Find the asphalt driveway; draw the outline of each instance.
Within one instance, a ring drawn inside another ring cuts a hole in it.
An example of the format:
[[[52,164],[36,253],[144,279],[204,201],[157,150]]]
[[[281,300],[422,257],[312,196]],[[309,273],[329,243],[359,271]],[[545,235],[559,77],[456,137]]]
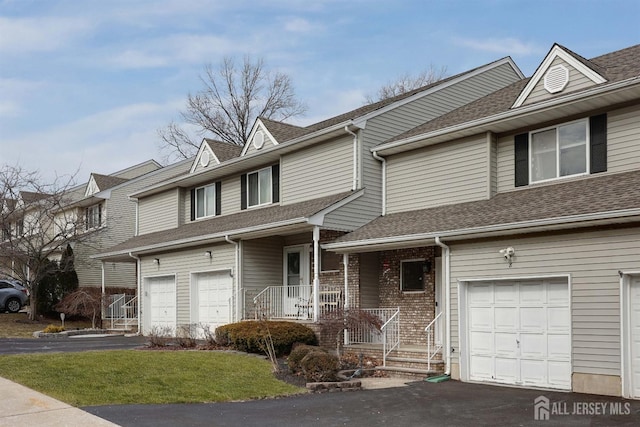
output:
[[[121,405],[81,408],[88,412],[123,426],[276,426],[281,427],[306,425],[370,427],[384,425],[395,426],[571,426],[640,426],[640,402],[604,396],[520,389],[449,381],[437,385],[421,381],[412,383],[405,387],[358,391],[303,395],[285,398],[240,402],[200,404],[146,405]],[[534,399],[541,396],[548,399],[549,420],[541,421],[534,420]],[[612,416],[612,412],[623,414]]]
[[[0,338],[0,355],[31,353],[66,352],[92,351],[99,350],[116,350],[131,349],[143,346],[148,340],[148,338],[139,336],[124,336],[120,335],[98,336],[99,337],[87,335],[63,338],[40,338],[36,339],[24,338]]]

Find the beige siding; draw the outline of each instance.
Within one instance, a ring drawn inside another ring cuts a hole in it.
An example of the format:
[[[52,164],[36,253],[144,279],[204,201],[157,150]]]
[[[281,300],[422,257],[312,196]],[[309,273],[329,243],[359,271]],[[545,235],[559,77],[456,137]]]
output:
[[[487,198],[489,186],[489,145],[485,134],[474,137],[416,150],[389,157],[387,164],[387,212],[389,213],[434,207],[439,205],[465,202]]]
[[[160,169],[160,167],[155,163],[151,161],[148,161],[144,163],[124,170],[119,173],[116,173],[112,175],[120,178],[131,179],[139,177],[143,175]]]
[[[637,142],[640,138],[640,106],[632,106],[607,113],[607,150],[608,172],[612,173],[623,172],[637,169],[640,161],[640,146]],[[515,171],[514,162],[514,134],[499,137],[497,148],[497,186],[498,192],[508,191],[514,189],[514,175]]]
[[[245,317],[251,318],[253,314],[253,297],[267,286],[277,286],[283,284],[283,240],[280,236],[262,239],[248,240],[242,242],[242,285],[245,297]]]
[[[240,176],[236,176],[229,178],[224,178],[221,183],[221,215],[227,215],[236,213],[241,211]],[[184,189],[181,205],[181,211],[180,218],[186,223],[191,222],[191,193],[189,189]]]
[[[544,87],[544,77],[538,82],[523,104],[524,105],[530,104],[552,98],[556,96],[560,96],[567,93],[575,91],[582,90],[595,85],[595,83],[579,71],[558,57],[552,62],[551,66],[560,65],[564,65],[569,71],[569,82],[565,88],[560,92],[551,95]]]
[[[235,247],[227,243],[167,253],[155,254],[141,258],[141,273],[144,281],[145,277],[168,275],[176,275],[177,321],[178,326],[190,324],[191,318],[190,296],[191,278],[191,273],[226,269],[235,270]],[[142,319],[144,319],[145,299],[141,298]],[[211,260],[207,259],[203,254],[208,250],[213,252]],[[159,265],[154,264],[153,258],[157,258],[161,261]]]
[[[263,131],[264,135],[264,144],[261,150],[273,147],[275,145],[274,140],[271,139],[267,133]],[[246,155],[252,154],[260,151],[255,148],[252,141],[248,142],[247,150],[245,154]]]
[[[281,204],[284,205],[321,197],[350,190],[352,186],[353,166],[353,138],[347,135],[343,137],[289,154],[284,155],[281,160]]]
[[[572,341],[573,372],[595,374],[620,375],[620,303],[618,270],[638,270],[640,255],[640,228],[627,229],[607,230],[517,238],[471,243],[451,244],[452,334],[452,345],[455,349],[454,358],[460,353],[458,315],[458,293],[457,282],[464,279],[484,278],[501,279],[550,275],[571,275]],[[499,250],[512,245],[517,253],[510,269],[500,255]]]
[[[178,226],[178,217],[180,210],[179,204],[180,198],[180,189],[173,189],[152,196],[146,197],[139,201],[139,235],[174,228]]]

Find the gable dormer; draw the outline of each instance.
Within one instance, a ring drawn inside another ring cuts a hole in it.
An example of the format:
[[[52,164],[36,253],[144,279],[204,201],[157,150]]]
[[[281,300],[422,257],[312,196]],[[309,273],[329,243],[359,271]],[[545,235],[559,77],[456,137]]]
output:
[[[86,187],[85,192],[85,197],[89,197],[99,192],[104,191],[123,183],[130,179],[109,175],[103,175],[92,173]]]
[[[242,147],[231,143],[204,138],[192,165],[190,173],[198,172],[218,165],[223,162],[239,156],[242,149]]]
[[[100,189],[97,184],[93,175],[92,174],[87,184],[85,192],[85,197],[88,197],[100,191]]]
[[[600,72],[596,65],[555,43],[552,48],[513,104],[512,109],[552,98],[556,96],[588,88],[608,81]]]
[[[264,149],[278,145],[278,141],[267,128],[261,119],[257,119],[255,124],[249,136],[248,142],[246,143],[242,152],[241,156],[258,152]]]

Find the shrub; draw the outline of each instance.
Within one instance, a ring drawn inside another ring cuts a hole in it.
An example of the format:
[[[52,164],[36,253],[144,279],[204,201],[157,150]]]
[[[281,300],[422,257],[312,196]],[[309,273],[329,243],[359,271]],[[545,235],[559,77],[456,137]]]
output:
[[[325,351],[311,351],[300,362],[303,374],[307,381],[312,382],[320,382],[335,381],[337,378],[337,373],[339,369],[339,361],[338,357]]]
[[[167,327],[153,326],[149,334],[148,333],[150,347],[165,347],[171,342],[173,333],[173,328]]]
[[[304,325],[298,323],[283,321],[245,321],[221,326],[216,329],[216,341],[221,345],[228,345],[240,351],[260,354],[265,353],[267,349],[265,344],[268,336],[270,333],[273,344],[273,348],[277,356],[281,356],[290,353],[292,348],[293,344],[298,342],[312,345],[317,344],[317,339],[313,330]]]
[[[42,331],[45,333],[57,333],[62,332],[66,329],[65,328],[61,326],[57,326],[52,324],[50,324]]]
[[[301,362],[304,357],[308,354],[313,351],[326,351],[320,347],[303,344],[296,344],[291,351],[287,360],[289,368],[292,373],[297,373],[301,371]]]
[[[180,347],[185,348],[194,348],[197,344],[197,329],[198,325],[194,323],[190,324],[178,326],[176,337],[176,342]]]

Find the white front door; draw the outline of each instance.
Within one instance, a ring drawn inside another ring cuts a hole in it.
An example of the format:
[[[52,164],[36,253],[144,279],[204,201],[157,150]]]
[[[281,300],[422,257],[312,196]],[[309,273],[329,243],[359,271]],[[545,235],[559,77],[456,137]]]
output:
[[[630,377],[630,385],[629,389],[631,393],[631,398],[640,398],[640,277],[636,276],[631,278],[629,292],[629,333],[630,367],[629,371]]]
[[[200,338],[204,338],[204,328],[208,327],[212,333],[216,327],[231,322],[232,288],[232,279],[228,271],[220,271],[218,272],[209,272],[193,274],[192,279],[192,292],[191,315],[192,323],[197,323],[197,332]]]
[[[283,307],[285,317],[306,317],[308,313],[303,313],[303,311],[308,310],[311,296],[309,281],[309,254],[307,246],[285,247],[284,254],[284,268],[283,277],[284,281],[283,294]]]
[[[145,287],[144,294],[144,299],[145,303],[143,307],[146,313],[143,328],[145,334],[154,333],[169,334],[174,335],[176,326],[176,295],[175,276],[166,276],[145,278],[144,283]]]
[[[567,279],[540,279],[542,280],[470,282],[467,287],[467,330],[469,379],[475,381],[492,382],[527,386],[571,389],[571,355],[569,294]]]

